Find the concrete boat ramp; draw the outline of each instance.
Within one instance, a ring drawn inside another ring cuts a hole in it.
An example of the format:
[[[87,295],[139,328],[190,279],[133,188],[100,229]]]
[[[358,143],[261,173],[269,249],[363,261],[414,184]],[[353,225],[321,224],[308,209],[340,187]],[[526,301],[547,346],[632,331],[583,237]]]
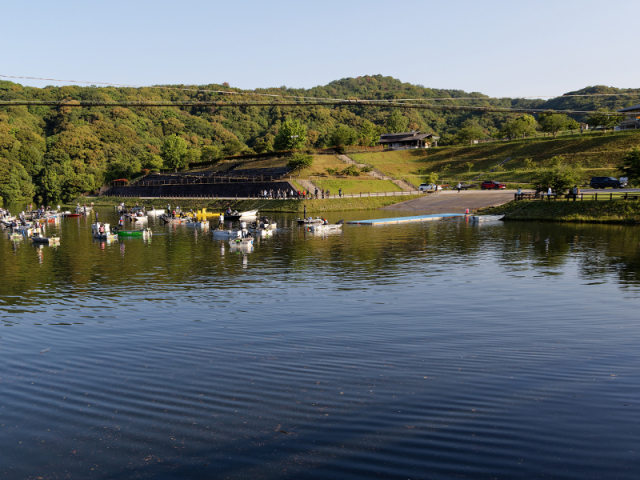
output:
[[[467,216],[466,214],[444,213],[440,213],[438,214],[432,214],[415,216],[399,217],[366,220],[354,221],[348,221],[347,224],[354,225],[378,226],[385,225],[429,221],[434,220],[438,220],[446,218],[461,217]]]

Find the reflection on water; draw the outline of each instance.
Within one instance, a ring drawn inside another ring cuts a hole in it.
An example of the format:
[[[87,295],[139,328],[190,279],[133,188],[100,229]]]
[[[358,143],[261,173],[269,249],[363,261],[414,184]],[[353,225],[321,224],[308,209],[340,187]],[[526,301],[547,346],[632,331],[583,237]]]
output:
[[[638,473],[639,341],[640,231],[634,227],[519,223],[471,225],[459,220],[381,227],[346,227],[340,235],[315,235],[298,228],[292,216],[281,216],[273,238],[256,238],[254,251],[236,251],[206,232],[149,221],[154,237],[101,242],[90,238],[90,218],[66,219],[46,231],[61,236],[59,247],[38,246],[0,234],[0,319],[5,327],[0,330],[0,471],[3,478],[104,478],[129,477],[192,478],[496,478],[636,478]],[[329,220],[367,218],[361,214],[337,214]],[[100,217],[117,225],[116,216],[104,209]]]

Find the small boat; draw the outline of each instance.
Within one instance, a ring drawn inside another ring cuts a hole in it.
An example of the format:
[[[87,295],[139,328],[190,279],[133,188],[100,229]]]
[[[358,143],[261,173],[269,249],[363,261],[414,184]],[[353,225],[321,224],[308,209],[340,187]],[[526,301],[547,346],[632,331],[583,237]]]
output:
[[[268,237],[273,236],[273,230],[268,228],[252,227],[250,227],[249,230],[254,237]]]
[[[242,238],[242,231],[240,230],[214,230],[213,233],[213,238],[222,239],[235,239]]]
[[[229,240],[230,250],[238,250],[247,251],[253,249],[253,238],[244,238],[240,239],[233,239]]]
[[[146,229],[136,230],[121,230],[117,232],[118,237],[145,237],[153,235],[151,229],[147,228]]]
[[[63,216],[69,218],[81,217],[85,215],[81,213],[72,213],[68,212],[70,213],[64,213]]]
[[[220,217],[222,213],[207,212],[205,207],[204,209],[198,210],[197,209],[196,216],[199,221],[202,220],[206,220],[210,218],[213,218]]]
[[[209,222],[205,221],[191,221],[186,224],[189,227],[200,228],[198,229],[208,230],[210,225],[209,226]]]
[[[92,237],[99,239],[114,239],[118,238],[118,234],[111,230],[110,224],[100,222],[92,224]]]
[[[239,212],[235,211],[231,213],[224,213],[224,219],[228,221],[236,221],[242,219],[247,219],[254,218],[258,216],[258,209],[249,211]]]
[[[148,221],[148,217],[146,216],[132,216],[130,217],[133,222],[142,223],[143,223],[146,221]]]
[[[468,217],[472,223],[477,223],[492,222],[499,221],[503,220],[504,216],[505,215],[473,215]]]
[[[314,232],[334,232],[341,231],[342,227],[342,224],[331,224],[327,225],[321,224],[315,224],[307,227],[309,231]]]
[[[41,235],[35,235],[31,237],[31,239],[33,243],[44,244],[57,244],[61,241],[59,237],[45,237]]]
[[[155,209],[153,206],[151,209],[145,210],[146,214],[149,216],[160,216],[166,214],[166,210],[162,209]]]
[[[174,217],[165,214],[164,216],[158,217],[166,224],[186,224],[192,221],[192,218],[187,216],[183,217]]]
[[[300,225],[308,225],[321,224],[325,221],[319,217],[314,218],[310,217],[306,218],[297,218],[296,222]]]

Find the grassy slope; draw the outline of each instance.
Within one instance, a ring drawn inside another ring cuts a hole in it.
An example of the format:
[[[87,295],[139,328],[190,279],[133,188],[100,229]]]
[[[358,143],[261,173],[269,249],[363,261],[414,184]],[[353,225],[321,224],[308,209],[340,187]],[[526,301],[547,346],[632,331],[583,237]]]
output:
[[[640,223],[640,201],[625,201],[621,200],[607,201],[574,201],[559,200],[550,202],[544,201],[526,201],[512,202],[483,211],[482,214],[506,214],[505,220],[552,221],[583,223],[617,223],[636,224]]]
[[[180,205],[183,210],[194,209],[205,207],[210,211],[223,210],[228,206],[240,211],[249,210],[257,208],[265,212],[279,212],[302,213],[305,204],[309,213],[337,211],[360,210],[372,210],[417,198],[420,195],[409,195],[405,196],[373,197],[359,198],[359,197],[324,200],[241,200],[237,201],[231,200],[200,200],[178,199],[157,199],[153,201],[130,198],[100,197],[80,197],[69,206],[75,208],[76,201],[81,204],[94,202],[95,206],[107,206],[112,207],[124,201],[126,205],[142,204],[164,207],[167,203]]]
[[[329,189],[332,194],[337,194],[339,188],[342,188],[344,194],[356,194],[368,192],[388,192],[399,191],[403,190],[388,180],[380,180],[372,179],[368,176],[351,179],[314,178],[314,182],[320,189]]]
[[[536,167],[544,167],[553,156],[562,155],[566,161],[580,168],[581,177],[587,181],[593,175],[614,175],[623,155],[632,147],[640,144],[640,132],[629,131],[605,134],[571,135],[556,139],[550,137],[503,142],[496,142],[460,147],[440,147],[427,150],[409,150],[389,152],[356,154],[350,155],[356,161],[369,164],[387,174],[399,178],[403,176],[414,183],[421,183],[424,173],[435,172],[442,173],[441,177],[449,181],[469,180],[481,172],[486,172],[508,157],[512,158],[505,166],[505,170],[490,174],[491,179],[509,182],[519,182],[528,183]],[[525,158],[532,158],[534,169],[527,169],[524,165]],[[473,162],[470,173],[466,162]],[[445,165],[450,165],[445,174]]]

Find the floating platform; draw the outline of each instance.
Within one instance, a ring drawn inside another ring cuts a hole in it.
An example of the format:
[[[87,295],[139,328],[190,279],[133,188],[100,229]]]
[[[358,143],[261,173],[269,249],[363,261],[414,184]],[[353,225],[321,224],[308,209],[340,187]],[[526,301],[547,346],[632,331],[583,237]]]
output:
[[[354,221],[348,221],[347,224],[356,225],[367,225],[371,226],[396,224],[416,222],[420,222],[443,219],[446,218],[461,217],[465,217],[467,214],[442,213],[440,214],[435,214],[415,216],[401,217],[388,218]]]

